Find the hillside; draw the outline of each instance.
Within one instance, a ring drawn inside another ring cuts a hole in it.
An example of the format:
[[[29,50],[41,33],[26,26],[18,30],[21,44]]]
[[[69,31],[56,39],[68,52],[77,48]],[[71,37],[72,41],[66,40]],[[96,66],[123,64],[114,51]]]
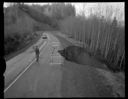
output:
[[[46,5],[42,6],[34,5],[30,6],[23,4],[17,3],[12,6],[9,7],[4,10],[4,26],[5,34],[17,32],[21,33],[26,32],[30,32],[40,29],[59,29],[59,22],[65,18],[66,18],[70,16],[75,16],[75,8],[71,5],[60,4]]]
[[[16,6],[12,7],[10,7],[6,9],[4,17],[5,18],[4,21],[4,28],[5,34],[4,32],[5,36],[7,33],[8,35],[12,33],[23,33],[30,32],[30,33],[34,31],[35,31],[35,29],[41,28],[42,26],[42,29],[45,25],[46,28],[50,28],[49,27],[47,24],[39,23],[39,20],[38,22],[32,18],[26,13],[22,10],[20,9]]]
[[[57,24],[57,20],[53,17],[52,16],[48,16],[46,12],[46,14],[37,9],[35,9],[35,8],[31,6],[32,7],[25,6],[27,5],[21,5],[23,6],[19,6],[19,10],[20,9],[28,14],[28,16],[29,16],[38,22],[40,22],[48,25],[54,28],[56,28]]]

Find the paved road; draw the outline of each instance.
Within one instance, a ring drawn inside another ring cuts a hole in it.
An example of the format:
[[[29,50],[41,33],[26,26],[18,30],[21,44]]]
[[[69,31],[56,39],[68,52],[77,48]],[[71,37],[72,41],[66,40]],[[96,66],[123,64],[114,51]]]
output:
[[[61,49],[72,44],[62,38],[57,36],[57,37],[49,33],[48,32],[49,38],[49,39],[47,43],[41,52],[39,63],[35,62],[34,62],[28,70],[17,80],[15,84],[6,91],[4,95],[6,97],[5,98],[28,97],[99,97],[99,93],[98,93],[96,85],[92,78],[92,76],[96,76],[91,74],[91,68],[88,66],[84,66],[69,62],[63,59],[57,52],[58,49]]]

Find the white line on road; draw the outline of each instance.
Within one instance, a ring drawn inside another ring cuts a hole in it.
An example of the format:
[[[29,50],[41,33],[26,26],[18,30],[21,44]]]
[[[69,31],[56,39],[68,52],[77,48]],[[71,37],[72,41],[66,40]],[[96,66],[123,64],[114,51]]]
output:
[[[20,78],[20,75],[21,77],[23,73],[30,67],[32,63],[34,63],[36,59],[35,59],[28,65],[27,69],[26,67],[25,69],[22,73],[17,76],[19,77],[16,77],[16,79],[4,90],[4,94],[16,81]]]
[[[24,71],[23,69],[23,73],[22,71],[11,84],[6,88],[5,87],[4,93],[17,81],[28,68],[36,61],[36,59],[34,59],[27,67],[27,69],[26,67]],[[40,47],[42,48],[42,46],[43,46],[47,43],[45,41],[44,44]]]

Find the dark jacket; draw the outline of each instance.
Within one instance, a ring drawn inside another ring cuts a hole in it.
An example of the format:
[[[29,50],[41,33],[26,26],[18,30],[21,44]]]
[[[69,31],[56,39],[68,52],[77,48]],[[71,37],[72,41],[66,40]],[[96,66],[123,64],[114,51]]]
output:
[[[35,50],[36,54],[39,54],[39,48],[36,47]]]

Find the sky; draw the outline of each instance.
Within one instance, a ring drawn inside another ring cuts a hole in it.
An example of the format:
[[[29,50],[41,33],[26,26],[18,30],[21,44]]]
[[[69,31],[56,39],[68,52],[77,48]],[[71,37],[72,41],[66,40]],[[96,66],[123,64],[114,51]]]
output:
[[[96,8],[98,3],[102,4],[102,9],[106,8],[105,7],[105,6],[109,5],[113,5],[112,6],[115,10],[117,8],[121,10],[117,13],[122,13],[120,15],[122,14],[122,16],[120,16],[119,17],[120,20],[124,20],[124,2],[107,2],[109,3],[105,2],[106,3],[102,2],[90,2],[92,3],[88,2],[87,3],[83,2],[77,2],[79,3],[73,2],[67,2],[70,3],[75,6],[76,10],[77,15],[78,14],[81,14],[81,12],[84,12],[85,16],[89,16],[90,12],[90,9],[93,8],[95,9],[95,6]],[[50,4],[52,3],[48,2],[46,3],[26,3],[30,5],[33,4],[35,4],[44,5],[49,3]],[[10,5],[10,3],[6,3],[5,1],[4,6],[5,7],[6,7]]]

